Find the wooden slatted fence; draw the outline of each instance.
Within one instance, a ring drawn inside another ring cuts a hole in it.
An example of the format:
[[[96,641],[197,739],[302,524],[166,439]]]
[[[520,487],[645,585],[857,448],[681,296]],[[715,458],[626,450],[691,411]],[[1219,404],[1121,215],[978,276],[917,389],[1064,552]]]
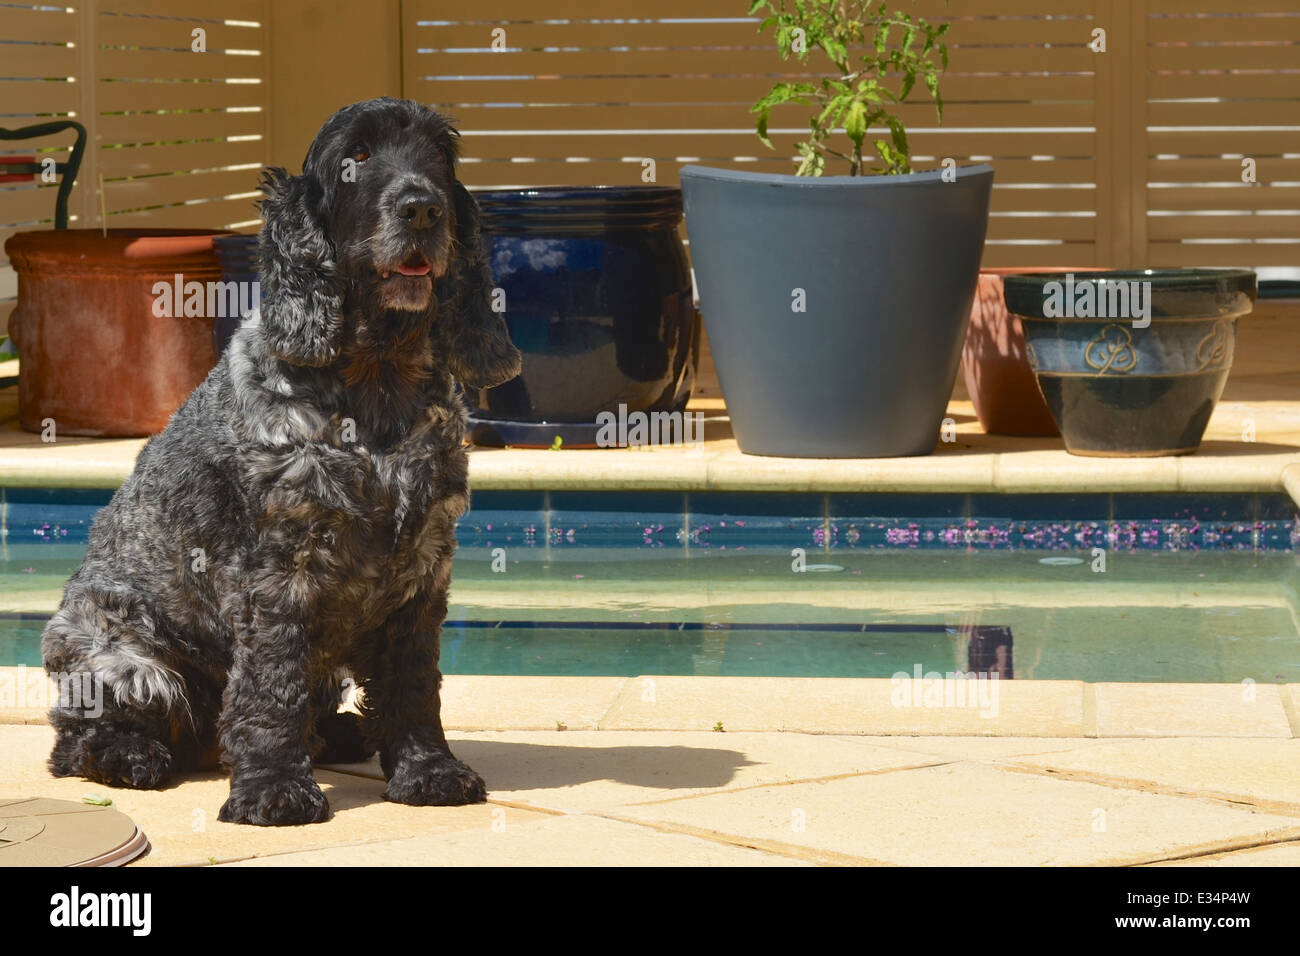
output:
[[[992,162],[998,171],[985,262],[990,265],[1201,264],[1300,265],[1300,226],[1295,215],[1300,159],[1300,11],[1293,0],[951,0],[921,0],[916,12],[949,24],[950,67],[941,84],[946,108],[942,126],[922,94],[902,107],[917,169],[932,168],[949,156],[959,163]],[[765,149],[754,135],[748,108],[775,82],[799,74],[799,65],[779,60],[770,34],[759,34],[743,0],[664,0],[648,12],[641,0],[605,0],[598,6],[576,0],[485,0],[457,9],[440,0],[407,0],[403,5],[404,92],[454,114],[466,132],[466,181],[479,186],[638,183],[652,158],[657,182],[675,184],[679,167],[688,161],[765,171],[793,171],[796,143],[806,121],[799,106],[780,107],[773,116],[775,151]],[[1245,153],[1257,158],[1257,185],[1241,184],[1239,160]]]
[[[909,125],[915,168],[933,168],[948,156],[960,163],[992,162],[998,171],[985,262],[989,265],[1237,265],[1300,267],[1300,6],[1290,0],[919,0],[916,12],[950,24],[951,65],[941,84],[947,109],[941,126],[922,93],[900,111]],[[479,0],[470,6],[441,0],[401,0],[401,31],[390,54],[402,60],[402,92],[452,113],[465,131],[465,180],[475,186],[640,183],[652,159],[656,182],[673,184],[684,162],[789,172],[805,119],[798,107],[779,108],[773,118],[774,152],[755,137],[748,108],[777,80],[801,74],[801,66],[779,60],[770,34],[759,34],[743,0],[601,0]],[[99,225],[99,176],[111,225],[255,228],[254,175],[268,155],[270,0],[97,0],[70,5],[0,0],[0,123],[12,126],[71,116],[89,127],[92,140],[71,205],[74,226]],[[0,242],[15,230],[52,224],[53,186],[0,181]],[[70,136],[39,143],[0,145],[7,155],[64,155]],[[14,282],[0,255],[0,324],[6,316]],[[206,30],[206,54],[191,50],[195,28]],[[1097,30],[1105,30],[1105,52],[1093,49]]]

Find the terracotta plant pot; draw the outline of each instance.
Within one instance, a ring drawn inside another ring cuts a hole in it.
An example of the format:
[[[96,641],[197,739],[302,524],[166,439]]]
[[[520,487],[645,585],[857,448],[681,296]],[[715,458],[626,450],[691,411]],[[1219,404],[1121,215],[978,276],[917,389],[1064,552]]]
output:
[[[1071,269],[1049,269],[1042,267],[981,269],[977,292],[972,308],[969,327],[962,354],[962,370],[967,390],[981,425],[987,434],[1033,437],[1056,437],[1059,432],[1040,390],[1026,355],[1024,332],[1019,317],[1007,311],[1004,294],[1004,277],[1041,272],[1071,271],[1077,273],[1100,271],[1100,267],[1078,267]]]
[[[962,356],[962,370],[966,387],[981,425],[988,434],[1024,436],[1056,436],[1058,431],[1040,391],[1026,356],[1023,329],[1018,317],[1007,312],[1004,299],[1003,280],[1004,275],[1033,271],[1029,269],[981,269]]]
[[[962,369],[966,387],[981,425],[988,434],[1034,437],[1053,437],[1060,434],[1041,393],[1026,355],[1024,333],[1019,317],[1008,312],[1005,303],[1003,277],[1051,271],[1071,271],[1077,273],[1098,271],[1098,267],[1079,267],[1059,270],[1040,267],[987,268],[981,271],[962,357]]]
[[[134,437],[155,434],[214,366],[210,317],[183,315],[183,306],[170,317],[155,316],[156,282],[173,286],[178,274],[184,283],[220,281],[222,270],[212,247],[212,236],[229,234],[217,231],[116,229],[40,231],[15,234],[4,246],[18,277],[18,304],[9,321],[9,333],[17,345],[20,359],[20,423],[25,430],[41,433],[52,418],[56,435]]]

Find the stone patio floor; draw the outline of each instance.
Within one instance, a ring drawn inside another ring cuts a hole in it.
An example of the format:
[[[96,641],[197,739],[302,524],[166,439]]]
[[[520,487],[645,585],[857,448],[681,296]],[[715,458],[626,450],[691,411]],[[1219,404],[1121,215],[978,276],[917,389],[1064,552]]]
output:
[[[488,804],[462,808],[417,808],[386,803],[377,763],[316,768],[335,815],[325,824],[285,828],[241,827],[216,821],[228,784],[220,773],[196,774],[161,792],[118,790],[49,775],[44,765],[54,736],[38,710],[0,710],[0,792],[1,797],[109,798],[151,838],[152,852],[133,865],[739,865],[1165,865],[1300,866],[1300,685],[1258,687],[1251,695],[1232,685],[1083,684],[1071,681],[1005,682],[993,718],[950,707],[909,711],[893,706],[889,680],[743,679],[692,677],[584,678],[448,677],[444,711],[454,752],[485,776],[490,792]],[[891,722],[925,736],[881,734]]]

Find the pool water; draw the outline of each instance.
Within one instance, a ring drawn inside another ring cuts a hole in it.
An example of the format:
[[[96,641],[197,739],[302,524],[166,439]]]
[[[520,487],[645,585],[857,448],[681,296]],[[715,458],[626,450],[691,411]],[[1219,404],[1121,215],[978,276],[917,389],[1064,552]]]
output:
[[[473,510],[461,521],[449,616],[443,635],[443,670],[453,674],[628,675],[652,674],[865,677],[963,672],[996,673],[1002,679],[1183,682],[1300,682],[1300,528],[1290,499],[1272,495],[942,495],[938,496],[593,493],[476,493]],[[105,494],[5,489],[0,510],[0,664],[39,665],[39,633],[84,552],[86,531]]]

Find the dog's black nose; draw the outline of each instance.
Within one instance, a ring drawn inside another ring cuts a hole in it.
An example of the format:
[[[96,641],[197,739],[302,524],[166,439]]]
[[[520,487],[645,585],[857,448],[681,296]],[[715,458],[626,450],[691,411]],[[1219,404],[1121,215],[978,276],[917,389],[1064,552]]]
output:
[[[396,211],[399,218],[415,229],[425,229],[431,227],[444,212],[436,196],[429,192],[421,190],[414,190],[403,193],[396,201]]]

